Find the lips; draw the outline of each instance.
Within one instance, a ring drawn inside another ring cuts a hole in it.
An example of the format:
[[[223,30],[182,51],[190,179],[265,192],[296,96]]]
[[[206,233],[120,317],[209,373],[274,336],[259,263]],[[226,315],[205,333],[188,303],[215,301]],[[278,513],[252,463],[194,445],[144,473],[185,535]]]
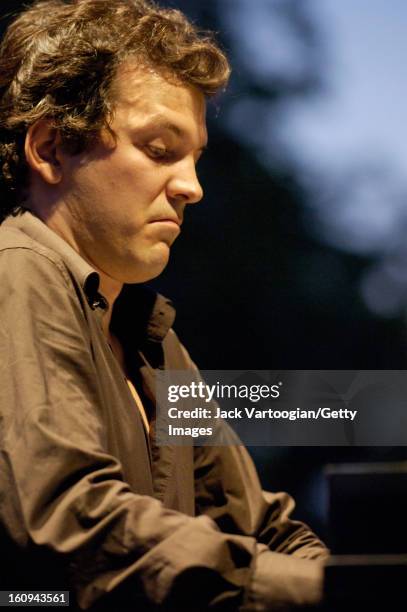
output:
[[[182,222],[178,217],[163,217],[161,218],[155,219],[152,221],[153,223],[158,222],[165,222],[169,223],[170,222],[175,224],[179,227],[181,226]]]

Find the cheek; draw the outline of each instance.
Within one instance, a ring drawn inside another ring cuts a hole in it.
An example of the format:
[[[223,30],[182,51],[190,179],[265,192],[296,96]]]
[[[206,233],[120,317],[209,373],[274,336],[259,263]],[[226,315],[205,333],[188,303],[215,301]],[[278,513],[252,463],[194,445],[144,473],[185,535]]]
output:
[[[104,220],[106,227],[119,229],[122,235],[131,235],[143,223],[146,211],[162,202],[166,183],[166,167],[158,167],[141,152],[133,148],[124,152],[117,149],[111,153],[84,160],[76,169],[74,174],[75,196],[78,212],[78,217],[83,219],[85,214],[92,223],[98,225]]]
[[[140,209],[146,208],[154,202],[165,189],[165,181],[163,180],[159,169],[155,170],[141,165],[137,167],[129,165],[112,166],[108,164],[94,177],[93,184],[103,200],[114,198],[118,206],[122,205],[126,207],[134,208],[136,206]]]
[[[168,171],[168,167],[158,165],[146,156],[143,152],[132,145],[131,147],[118,148],[114,153],[107,158],[103,160],[101,166],[98,170],[99,177],[109,176],[110,182],[110,189],[117,189],[120,191],[131,191],[132,195],[142,195],[153,196],[163,191],[165,187]]]

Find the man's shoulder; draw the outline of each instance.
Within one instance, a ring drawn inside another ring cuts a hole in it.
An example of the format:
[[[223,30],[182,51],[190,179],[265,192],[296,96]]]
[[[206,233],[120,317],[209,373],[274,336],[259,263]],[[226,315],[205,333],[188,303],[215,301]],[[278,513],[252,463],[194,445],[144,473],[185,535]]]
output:
[[[17,228],[11,228],[0,226],[0,305],[3,325],[6,320],[8,325],[15,325],[15,316],[19,318],[19,326],[23,319],[27,322],[36,318],[40,312],[49,320],[55,320],[56,313],[61,317],[65,324],[71,325],[73,318],[82,319],[84,299],[78,298],[79,293],[76,281],[70,270],[66,265],[61,255],[38,241]]]
[[[25,275],[46,268],[57,275],[62,275],[66,280],[68,279],[67,270],[61,256],[57,253],[34,239],[18,228],[0,225],[0,274],[6,272],[10,272],[10,266],[14,269],[15,265],[17,271],[20,267],[22,273],[24,270]]]

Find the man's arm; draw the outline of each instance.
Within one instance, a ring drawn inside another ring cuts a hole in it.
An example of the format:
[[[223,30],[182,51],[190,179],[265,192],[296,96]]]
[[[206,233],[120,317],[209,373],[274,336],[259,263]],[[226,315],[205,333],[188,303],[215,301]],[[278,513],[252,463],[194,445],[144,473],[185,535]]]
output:
[[[211,446],[195,448],[196,466],[195,476],[196,490],[196,502],[199,513],[204,513],[212,517],[223,531],[251,536],[271,550],[305,559],[325,559],[329,554],[325,546],[313,532],[302,522],[294,520],[290,516],[295,506],[294,500],[285,492],[273,493],[262,490],[256,469],[246,448],[238,443],[238,439],[227,423],[222,423],[222,436],[226,446],[217,447]]]
[[[329,554],[325,546],[305,524],[289,518],[294,506],[294,500],[286,493],[273,493],[262,491],[254,465],[246,449],[241,445],[218,447],[202,447],[196,449],[196,495],[197,512],[208,514],[224,531],[255,537],[258,543],[253,573],[242,610],[272,610],[279,606],[293,607],[318,603],[322,599],[323,579],[323,563]],[[234,438],[231,430],[223,432],[224,437]]]
[[[218,425],[221,431],[215,432],[223,442],[223,446],[204,446],[195,448],[195,470],[196,514],[210,516],[224,532],[254,537],[257,543],[253,574],[246,595],[244,610],[272,610],[274,606],[293,606],[317,603],[322,598],[323,563],[329,555],[329,551],[316,535],[303,523],[290,517],[295,505],[293,499],[286,492],[273,493],[262,491],[256,468],[248,452],[225,421],[219,420]],[[174,334],[167,339],[168,348],[178,356],[176,367],[180,369],[193,370],[197,382],[201,381],[200,372]]]

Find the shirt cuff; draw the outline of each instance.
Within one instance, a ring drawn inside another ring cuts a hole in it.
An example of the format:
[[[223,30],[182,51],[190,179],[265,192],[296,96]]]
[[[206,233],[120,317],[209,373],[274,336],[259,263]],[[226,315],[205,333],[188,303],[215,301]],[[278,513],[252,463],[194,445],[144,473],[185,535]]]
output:
[[[301,608],[301,607],[318,605],[322,601],[323,587],[324,563],[320,560],[309,560],[271,551],[264,545],[258,544],[255,564],[250,583],[247,589],[244,602],[239,612],[246,612],[281,611]]]

